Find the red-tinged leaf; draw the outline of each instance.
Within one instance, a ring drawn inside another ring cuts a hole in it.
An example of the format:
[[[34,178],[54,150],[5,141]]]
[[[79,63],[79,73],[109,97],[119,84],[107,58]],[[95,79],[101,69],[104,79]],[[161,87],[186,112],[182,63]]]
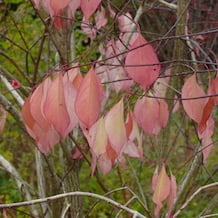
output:
[[[125,62],[126,69],[129,76],[130,77],[144,89],[146,89],[151,85],[152,85],[157,78],[158,78],[160,71],[160,67],[158,58],[152,46],[148,44],[149,45],[145,45],[147,42],[140,33],[137,37],[136,39],[130,47],[131,52],[128,52]]]
[[[145,132],[151,135],[154,134],[158,134],[161,128],[160,123],[160,108],[157,99],[144,97],[142,98],[137,100],[134,110],[134,115],[137,123],[143,128]]]
[[[129,111],[127,115],[126,121],[125,124],[127,137],[129,137],[131,132],[133,128],[133,115],[131,111]]]
[[[123,99],[122,99],[108,112],[105,118],[105,127],[108,137],[110,143],[112,148],[116,151],[117,155],[119,155],[124,145],[126,144],[127,140],[125,125],[124,120],[124,116]]]
[[[206,128],[206,124],[211,115],[212,111],[214,107],[214,99],[212,96],[207,102],[203,110],[202,118],[201,119],[198,129],[200,133],[204,133],[203,132]]]
[[[166,126],[168,122],[169,116],[169,112],[168,105],[165,100],[161,99],[159,99],[159,112],[160,118],[159,116],[160,125],[162,128],[166,127]]]
[[[0,104],[0,136],[4,128],[6,122],[7,112],[8,111],[4,110],[4,109]]]
[[[63,139],[67,137],[68,132],[66,132],[71,121],[68,113],[68,109],[66,105],[65,98],[63,81],[63,77],[62,74],[58,74],[54,80],[52,82],[48,90],[46,99],[43,108],[44,113],[47,120],[53,125],[55,129],[60,135]]]
[[[114,150],[110,144],[107,144],[106,148],[107,152],[107,155],[110,160],[111,160],[112,164],[114,163],[117,157],[117,154],[115,150]]]
[[[81,0],[81,9],[84,15],[85,19],[85,21],[88,21],[89,19],[96,10],[101,2],[101,0]]]
[[[22,115],[27,131],[32,138],[36,139],[36,135],[33,130],[35,125],[35,121],[30,111],[30,100],[31,96],[29,96],[25,101],[22,107]]]
[[[197,84],[196,77],[197,76],[193,75],[185,81],[185,82],[182,89],[182,100],[183,98],[182,102],[185,112],[187,113],[189,117],[199,124],[201,121],[203,113],[204,108],[207,102],[207,99],[205,98],[201,98],[205,96],[205,93],[199,85]],[[194,98],[196,99],[191,99]]]
[[[211,117],[207,120],[206,125],[206,127],[204,131],[202,132],[201,133],[198,128],[198,137],[201,139],[205,138],[206,137],[211,137],[214,133],[215,122],[214,121],[212,117]]]
[[[198,131],[198,135],[202,142],[202,146],[203,158],[204,163],[205,163],[208,157],[211,152],[214,142],[213,144],[212,138],[211,138],[214,133],[215,122],[214,121],[211,117],[207,120],[206,125],[206,126],[203,132]]]
[[[170,191],[170,187],[171,183],[169,178],[166,172],[165,167],[164,165],[163,165],[157,179],[156,186],[155,186],[153,195],[152,199],[153,201],[156,205],[155,211],[154,213],[157,218],[158,216],[160,211],[163,206],[162,201],[166,199],[169,195]]]
[[[175,199],[177,195],[177,188],[176,177],[172,174],[171,173],[170,184],[170,192],[169,194],[167,208],[168,206],[168,213],[167,217],[170,218],[174,217],[173,216],[172,212]]]
[[[98,77],[97,76],[93,68],[91,68],[84,78],[80,85],[76,99],[75,106],[75,110],[78,117],[80,121],[85,127],[89,129],[96,121],[98,118],[100,111],[101,104],[103,96],[103,89]]]

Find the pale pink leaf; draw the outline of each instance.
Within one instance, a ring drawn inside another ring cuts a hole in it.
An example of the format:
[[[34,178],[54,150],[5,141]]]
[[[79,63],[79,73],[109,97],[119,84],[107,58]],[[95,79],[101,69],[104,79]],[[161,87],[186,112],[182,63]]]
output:
[[[96,10],[101,2],[101,0],[81,0],[81,9],[84,15],[86,21],[90,20],[89,19]]]
[[[30,112],[32,116],[35,121],[39,126],[42,130],[46,132],[49,128],[50,127],[50,123],[46,120],[42,109],[43,107],[44,102],[43,101],[43,95],[46,96],[47,96],[47,90],[45,90],[45,86],[47,86],[47,89],[50,83],[50,79],[48,77],[47,79],[42,82],[44,83],[39,84],[37,88],[36,88],[31,96],[30,101]]]
[[[160,124],[160,108],[157,99],[145,97],[142,98],[137,100],[134,110],[134,115],[137,123],[143,128],[146,133],[151,134],[149,135],[155,134],[155,135],[159,133],[161,127]]]
[[[135,23],[130,13],[125,13],[127,14],[121,15],[118,17],[119,30],[124,33],[126,32],[128,33],[132,31],[133,24],[134,26],[135,24]]]
[[[201,98],[205,96],[205,93],[201,87],[197,84],[196,77],[197,76],[193,75],[185,81],[185,82],[182,89],[182,103],[185,111],[191,119],[192,119],[199,124],[201,121],[203,113],[204,108],[207,102],[207,99],[205,98]]]
[[[171,172],[170,185],[170,191],[168,199],[167,208],[168,206],[168,213],[167,217],[169,218],[173,217],[172,212],[173,207],[175,199],[177,195],[177,185],[176,178]]]
[[[107,24],[108,20],[107,19],[105,10],[102,6],[99,11],[97,13],[95,18],[96,28],[99,29],[100,29]]]
[[[70,17],[74,18],[75,17],[75,13],[78,8],[79,8],[81,4],[81,0],[71,0],[70,4],[69,5],[71,16]]]
[[[61,73],[60,72],[52,82],[48,90],[46,99],[44,105],[43,110],[46,118],[54,127],[56,131],[60,134],[63,139],[65,139],[68,133],[65,131],[67,130],[69,125],[70,125],[70,118],[68,112],[67,106],[66,106],[64,90],[63,77]]]
[[[59,14],[60,11],[68,6],[72,0],[50,0],[50,5],[53,10],[54,10],[54,14],[56,15]]]
[[[78,123],[78,119],[75,110],[75,103],[77,92],[76,88],[74,87],[72,83],[69,79],[67,75],[68,74],[65,74],[63,79],[64,85],[64,93],[66,105],[67,110],[70,120],[69,126],[68,126],[66,130],[66,134],[68,134],[75,128]]]
[[[156,186],[155,186],[153,195],[152,199],[153,201],[156,205],[155,212],[155,216],[158,217],[160,211],[163,206],[162,202],[169,196],[170,191],[170,187],[171,183],[169,178],[166,172],[165,167],[164,165],[163,165],[157,179]]]
[[[147,44],[147,42],[140,33],[138,35],[135,41],[131,44],[129,48],[130,50],[127,55],[125,62],[126,69],[129,76],[131,78],[137,83],[144,89],[146,89],[151,85],[152,85],[157,78],[158,78],[160,71],[160,66],[158,58],[153,48],[150,44]]]
[[[97,120],[99,116],[103,94],[103,88],[93,68],[91,68],[84,78],[80,85],[76,99],[75,106],[75,110],[78,117],[80,121],[84,127],[89,129]]]
[[[102,153],[104,154],[101,154],[98,160],[98,164],[100,169],[105,176],[111,169],[112,167],[112,162],[108,156],[108,154],[106,153]]]
[[[90,129],[89,134],[90,136],[89,145],[92,149],[96,156],[97,157],[99,157],[99,155],[106,153],[106,149],[108,142],[107,136],[105,128],[105,123],[103,117],[101,117]]]
[[[136,145],[131,141],[130,141],[126,143],[123,150],[123,153],[127,154],[129,157],[137,158],[141,158],[141,154],[140,151]]]
[[[116,151],[117,155],[119,155],[124,145],[126,144],[127,140],[125,125],[124,120],[124,116],[123,99],[122,99],[115,105],[110,110],[107,114],[105,118],[105,127],[108,137],[110,143],[112,148]]]

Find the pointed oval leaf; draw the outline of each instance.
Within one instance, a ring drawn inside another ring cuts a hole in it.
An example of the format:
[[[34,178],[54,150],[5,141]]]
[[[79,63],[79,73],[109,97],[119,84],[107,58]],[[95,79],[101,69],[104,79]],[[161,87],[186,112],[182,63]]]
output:
[[[56,131],[60,134],[63,139],[66,138],[67,134],[66,130],[70,124],[70,119],[67,108],[65,100],[63,77],[61,73],[60,72],[52,82],[48,90],[46,99],[44,105],[43,110],[46,118],[54,127]]]
[[[85,19],[85,21],[88,21],[89,19],[96,10],[101,2],[101,0],[81,0],[81,9],[84,15]]]
[[[182,100],[183,98],[182,103],[185,111],[191,119],[193,119],[195,122],[200,123],[202,118],[203,112],[203,110],[206,104],[207,100],[206,98],[201,98],[205,96],[205,93],[199,85],[197,84],[196,77],[197,76],[193,75],[185,81],[185,82],[182,89]],[[197,99],[192,99],[192,98],[196,98]]]
[[[152,199],[153,201],[156,205],[155,211],[155,215],[156,217],[158,216],[161,209],[163,207],[162,202],[164,200],[169,196],[170,190],[170,185],[171,183],[169,178],[166,172],[165,167],[164,165],[163,165],[157,179],[156,186],[155,185],[154,193]]]
[[[145,132],[151,135],[154,134],[158,134],[160,130],[161,126],[160,127],[159,112],[159,104],[157,100],[153,98],[150,98],[144,97],[142,98],[137,100],[134,110],[134,115],[137,123],[143,128]]]
[[[107,136],[105,128],[105,123],[103,117],[101,117],[90,129],[89,133],[90,137],[90,144],[89,144],[91,148],[95,153],[98,158],[99,156],[100,155],[106,153],[106,149],[108,142]]]
[[[51,7],[54,11],[55,15],[59,14],[59,11],[63,9],[69,5],[72,0],[60,0],[62,1],[58,0],[50,0],[50,3]]]
[[[101,104],[103,96],[103,89],[98,77],[97,76],[93,68],[91,68],[84,78],[79,88],[75,103],[75,110],[78,117],[81,123],[88,129],[95,123],[98,118],[100,111]]]
[[[140,33],[137,37],[136,39],[130,47],[131,52],[128,52],[125,62],[126,69],[129,76],[130,77],[144,89],[146,89],[151,85],[152,85],[157,78],[158,78],[160,71],[160,67],[158,58],[152,46],[148,44],[149,45],[145,45],[147,42]]]
[[[175,199],[177,195],[177,185],[176,178],[171,172],[170,183],[170,191],[167,204],[168,210],[168,218],[173,217],[173,216],[172,212]]]
[[[116,151],[117,155],[121,154],[120,153],[120,152],[127,141],[126,130],[124,120],[124,116],[123,99],[115,105],[113,107],[107,114],[105,118],[105,127],[108,137],[110,143],[112,148]]]

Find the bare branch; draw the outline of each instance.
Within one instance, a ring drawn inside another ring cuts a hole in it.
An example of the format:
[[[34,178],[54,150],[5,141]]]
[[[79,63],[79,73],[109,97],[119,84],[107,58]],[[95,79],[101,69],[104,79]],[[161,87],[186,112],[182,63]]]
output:
[[[49,197],[38,199],[27,201],[20,202],[8,204],[0,204],[0,209],[8,208],[12,208],[24,206],[28,206],[46,202],[49,202],[64,198],[75,196],[81,196],[95,198],[106,202],[114,206],[127,212],[132,214],[134,218],[146,218],[145,216],[140,213],[125,206],[107,197],[93,193],[87,192],[83,192],[78,191],[74,192],[70,192],[61,194],[54,195]]]
[[[4,169],[6,171],[12,175],[15,180],[17,184],[18,189],[24,194],[25,198],[27,201],[31,201],[32,197],[30,193],[29,188],[27,184],[22,178],[17,171],[13,165],[1,155],[0,156],[0,163]],[[29,205],[34,216],[38,217],[38,212],[34,205]]]

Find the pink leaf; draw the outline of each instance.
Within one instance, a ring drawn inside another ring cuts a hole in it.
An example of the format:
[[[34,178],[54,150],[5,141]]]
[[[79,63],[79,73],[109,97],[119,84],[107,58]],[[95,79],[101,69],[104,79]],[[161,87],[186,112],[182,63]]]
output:
[[[53,125],[56,131],[60,134],[63,139],[65,139],[68,133],[66,130],[67,130],[69,125],[71,121],[68,113],[68,109],[66,105],[64,90],[63,77],[61,73],[60,72],[52,82],[48,90],[46,99],[44,105],[43,110],[45,114],[46,119]]]
[[[214,107],[214,99],[212,96],[207,102],[203,110],[202,117],[198,128],[201,133],[205,130],[206,126],[206,124],[211,115],[212,111]]]
[[[85,19],[85,21],[88,21],[89,19],[96,10],[101,2],[101,0],[81,0],[81,9],[84,15]]]
[[[64,93],[66,105],[67,111],[70,118],[70,122],[69,125],[66,130],[66,134],[70,133],[75,127],[78,123],[78,119],[75,110],[75,101],[77,93],[77,91],[75,87],[74,87],[72,83],[69,79],[67,74],[65,74],[63,79],[64,87]]]
[[[123,99],[122,99],[108,112],[105,118],[105,127],[108,137],[110,143],[112,148],[116,151],[117,155],[121,154],[120,153],[120,152],[127,141],[126,131],[125,126],[124,120],[124,116]]]
[[[97,13],[95,18],[96,28],[99,29],[100,29],[107,24],[108,21],[105,13],[105,10],[102,6],[99,11]]]
[[[45,154],[53,148],[54,144],[58,143],[59,139],[59,137],[57,133],[50,124],[45,121],[42,117],[41,111],[39,109],[41,105],[41,101],[40,103],[39,99],[37,103],[40,105],[34,104],[30,105],[31,96],[29,96],[26,100],[22,108],[22,114],[25,124],[27,130],[29,134],[33,137],[37,144],[37,146],[41,152],[45,153]],[[31,113],[31,107],[35,106],[39,107],[33,110],[36,118],[40,119],[36,122],[33,117]],[[40,115],[36,115],[37,111],[41,114]],[[39,94],[36,94],[36,97],[38,98]]]
[[[84,127],[89,129],[96,121],[98,118],[100,110],[102,100],[103,96],[103,89],[98,77],[97,76],[93,68],[91,68],[82,81],[76,98],[75,107],[76,113],[79,119]]]
[[[54,10],[54,14],[56,15],[59,14],[60,11],[68,6],[72,0],[60,0],[62,1],[58,0],[50,0],[50,4],[52,9]]]
[[[182,102],[184,109],[190,118],[192,119],[199,124],[201,121],[203,113],[204,108],[207,102],[207,99],[205,98],[201,98],[205,96],[205,93],[199,85],[197,84],[196,77],[197,76],[193,75],[185,81],[185,82],[182,89],[182,100],[183,98]],[[192,98],[196,98],[197,99],[192,99]]]
[[[3,107],[0,105],[0,136],[4,128],[6,120],[7,115],[7,111],[5,111]]]
[[[131,50],[127,55],[125,62],[125,64],[128,75],[144,89],[146,89],[151,85],[152,85],[157,78],[158,78],[160,71],[160,67],[158,58],[152,46],[148,44],[149,45],[145,45],[147,42],[140,33],[137,37],[136,39],[130,47],[129,49]]]
[[[171,173],[170,184],[170,192],[169,194],[167,208],[168,206],[168,216],[166,217],[170,218],[173,217],[172,212],[175,199],[177,195],[177,188],[176,177],[172,174]]]
[[[36,134],[34,132],[35,121],[31,113],[30,108],[30,100],[31,96],[29,96],[25,101],[22,107],[22,116],[24,120],[25,126],[30,136],[36,140]]]
[[[166,172],[165,167],[164,165],[163,165],[157,179],[155,187],[154,186],[154,191],[152,199],[153,201],[156,205],[155,212],[155,216],[158,217],[160,211],[163,206],[162,201],[166,199],[169,195],[170,191],[170,187],[171,183],[169,178]]]
[[[108,142],[107,136],[105,128],[105,123],[103,118],[101,117],[90,129],[89,134],[90,136],[89,145],[97,157],[102,154],[105,153],[106,153],[106,149]]]
[[[142,98],[137,100],[136,105],[135,103],[134,113],[136,120],[136,121],[144,130],[146,132],[151,135],[152,134],[158,134],[161,128],[161,127],[165,127],[162,125],[165,124],[167,117],[167,116],[163,114],[160,117],[160,107],[159,103],[157,99],[144,97]],[[164,109],[165,105],[162,110],[162,111],[164,114],[166,109],[165,107]]]

